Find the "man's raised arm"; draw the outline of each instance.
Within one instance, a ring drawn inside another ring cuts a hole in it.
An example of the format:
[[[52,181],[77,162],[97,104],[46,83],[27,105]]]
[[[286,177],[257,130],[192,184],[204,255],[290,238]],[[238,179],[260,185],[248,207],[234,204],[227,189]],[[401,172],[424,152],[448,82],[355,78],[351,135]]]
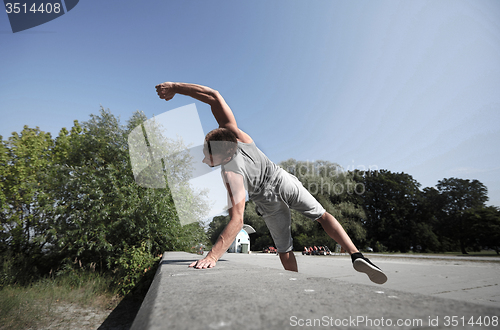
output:
[[[237,138],[245,142],[246,138],[242,135],[245,134],[239,130],[234,116],[232,111],[218,91],[208,87],[196,84],[184,83],[165,82],[156,86],[157,93],[161,99],[170,100],[177,94],[189,96],[210,105],[213,115],[221,128],[227,128],[235,134]]]

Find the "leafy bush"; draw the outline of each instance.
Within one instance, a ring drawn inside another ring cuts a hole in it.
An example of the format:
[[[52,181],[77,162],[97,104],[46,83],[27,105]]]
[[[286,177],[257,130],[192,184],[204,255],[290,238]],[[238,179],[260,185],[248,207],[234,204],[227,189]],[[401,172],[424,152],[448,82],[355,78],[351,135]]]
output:
[[[388,251],[387,247],[383,245],[383,244],[378,241],[377,240],[374,246],[374,252],[386,252]]]
[[[133,291],[143,291],[149,284],[152,280],[155,274],[161,255],[155,256],[151,255],[146,243],[142,242],[140,246],[134,246],[125,248],[124,252],[114,263],[113,268],[114,266],[115,279],[114,283],[121,294],[125,295],[130,293]]]
[[[0,285],[29,283],[49,274],[69,274],[73,271],[86,270],[104,274],[113,272],[122,293],[128,292],[151,273],[143,269],[153,269],[160,253],[171,250],[187,250],[199,243],[206,244],[208,239],[199,221],[182,227],[169,188],[150,189],[139,186],[135,181],[131,166],[127,140],[128,133],[147,119],[142,113],[136,112],[124,127],[109,110],[101,109],[98,115],[91,115],[90,120],[81,124],[77,120],[69,131],[63,127],[56,139],[38,129],[25,128],[20,134],[15,133],[7,142],[0,139],[0,258]],[[202,194],[185,189],[185,198],[193,201],[193,209],[202,211],[206,205]],[[180,176],[188,174],[183,161],[169,163],[170,169]],[[163,146],[174,151],[183,146],[181,141]]]

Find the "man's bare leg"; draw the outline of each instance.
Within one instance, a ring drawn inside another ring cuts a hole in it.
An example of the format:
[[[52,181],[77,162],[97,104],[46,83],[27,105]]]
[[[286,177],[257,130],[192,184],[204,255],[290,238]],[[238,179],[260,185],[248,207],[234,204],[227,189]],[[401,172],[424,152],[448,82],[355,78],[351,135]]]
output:
[[[340,224],[332,215],[326,212],[321,217],[317,219],[317,220],[322,226],[328,235],[338,243],[351,255],[354,253],[359,252],[358,250],[349,237],[343,228]]]
[[[373,264],[370,260],[366,258],[360,253],[338,221],[329,213],[325,212],[322,217],[317,220],[322,226],[329,236],[342,246],[351,256],[353,263],[354,269],[359,272],[366,273],[372,282],[379,284],[383,284],[387,281],[387,277],[379,267]]]
[[[279,253],[279,256],[283,266],[285,270],[298,272],[298,269],[296,259],[294,255],[293,251],[290,251],[286,253]]]

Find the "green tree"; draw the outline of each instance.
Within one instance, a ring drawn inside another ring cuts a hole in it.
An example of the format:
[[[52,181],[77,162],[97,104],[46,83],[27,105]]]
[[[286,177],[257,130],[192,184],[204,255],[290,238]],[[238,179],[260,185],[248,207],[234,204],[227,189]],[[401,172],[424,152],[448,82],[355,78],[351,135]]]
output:
[[[419,183],[408,174],[404,173],[395,173],[385,170],[378,171],[368,171],[363,174],[363,182],[366,190],[363,196],[364,209],[367,215],[365,225],[373,245],[378,242],[392,251],[398,251],[405,252],[420,245],[420,243],[426,237],[418,237],[419,233],[428,234],[426,220],[419,211],[420,196]]]
[[[206,236],[199,222],[184,226],[180,224],[175,206],[168,187],[155,189],[143,188],[136,184],[132,172],[128,149],[127,138],[129,131],[147,119],[143,114],[137,113],[130,119],[127,126],[122,126],[117,118],[109,111],[101,108],[99,115],[92,115],[90,120],[80,125],[77,121],[70,132],[63,129],[57,138],[55,148],[57,161],[51,172],[52,191],[56,209],[53,226],[50,232],[52,240],[52,250],[68,263],[76,260],[85,268],[91,267],[106,270],[111,270],[120,265],[117,261],[124,251],[143,251],[145,247],[150,255],[157,255],[167,250],[188,250],[198,243],[206,243]],[[193,198],[203,206],[198,198]],[[177,171],[182,171],[182,167],[178,167]]]
[[[467,248],[471,243],[468,233],[470,229],[463,214],[468,210],[472,210],[484,207],[485,203],[488,199],[486,186],[477,180],[473,180],[453,178],[448,178],[439,181],[436,187],[443,199],[443,229],[446,231],[449,238],[457,241],[463,254],[467,254]]]
[[[2,140],[1,154],[2,170],[2,195],[1,199],[2,205],[2,230],[1,239],[4,250],[2,255],[12,258],[15,267],[21,269],[21,274],[28,272],[28,267],[34,273],[38,273],[38,268],[42,265],[40,257],[42,250],[47,243],[44,235],[49,226],[46,214],[47,206],[50,206],[51,200],[43,189],[43,172],[52,165],[52,153],[53,141],[49,133],[45,133],[38,128],[30,128],[25,125],[21,133],[14,132],[5,144]]]
[[[475,243],[478,247],[494,249],[498,255],[500,252],[500,210],[498,207],[491,206],[487,207],[483,207],[476,209],[469,209],[464,212],[465,224],[469,228],[468,232],[469,240]]]
[[[440,234],[440,221],[443,217],[443,198],[435,188],[428,187],[423,189],[419,199],[418,206],[419,204],[418,213],[420,218],[415,229],[416,231],[415,236],[419,238],[418,243],[417,244],[421,246],[423,252],[429,252],[448,251],[452,250],[453,243],[448,240],[446,236]]]
[[[0,134],[0,253],[7,250],[8,242],[8,235],[4,226],[6,223],[8,206],[7,203],[7,197],[5,193],[6,189],[6,184],[8,169],[9,154],[9,150],[2,136]]]
[[[158,189],[148,189],[138,185],[132,172],[127,137],[133,129],[146,121],[144,113],[136,112],[124,127],[109,110],[101,108],[99,114],[91,116],[90,120],[81,124],[76,120],[70,131],[63,128],[56,139],[52,140],[50,135],[39,130],[25,127],[21,133],[13,133],[7,142],[0,138],[0,254],[2,266],[1,285],[20,280],[22,274],[27,281],[32,277],[73,267],[115,272],[122,289],[128,290],[145,277],[144,269],[149,270],[159,254],[167,250],[188,250],[198,243],[206,243],[207,238],[199,219],[187,225],[181,225],[171,192],[166,184]],[[187,165],[190,155],[179,151],[185,149],[181,141],[167,141],[162,146],[169,155],[162,164],[160,175],[188,179]],[[187,183],[182,184],[181,199],[190,200],[182,206],[197,210],[189,214],[199,218],[207,207],[203,192],[193,192]]]

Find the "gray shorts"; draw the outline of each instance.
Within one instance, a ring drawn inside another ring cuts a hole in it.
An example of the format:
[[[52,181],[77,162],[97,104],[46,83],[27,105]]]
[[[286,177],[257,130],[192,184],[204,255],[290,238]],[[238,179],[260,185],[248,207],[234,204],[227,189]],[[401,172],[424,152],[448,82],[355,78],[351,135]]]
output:
[[[326,211],[318,201],[305,189],[300,181],[294,176],[284,171],[283,170],[280,182],[276,185],[272,191],[267,191],[265,197],[252,198],[256,204],[256,210],[264,219],[279,253],[290,252],[293,248],[293,240],[291,234],[291,219],[290,208],[299,212],[312,220],[316,220],[322,216]]]

